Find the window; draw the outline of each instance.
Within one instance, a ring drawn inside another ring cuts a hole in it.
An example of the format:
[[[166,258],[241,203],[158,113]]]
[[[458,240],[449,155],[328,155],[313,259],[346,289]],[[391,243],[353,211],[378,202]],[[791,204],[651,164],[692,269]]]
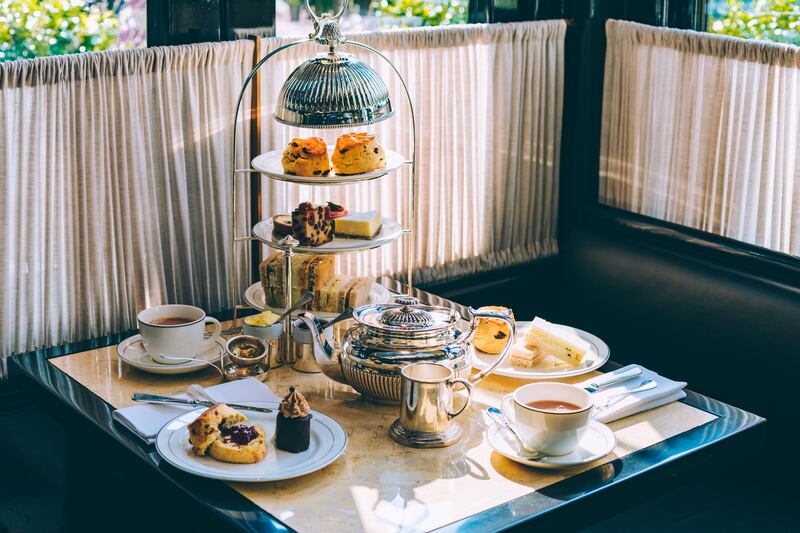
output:
[[[142,47],[146,45],[146,0],[0,0],[0,61],[113,49]]]
[[[750,39],[765,40],[796,45],[800,45],[800,0],[708,0],[707,10],[708,18],[708,32]]]
[[[467,23],[467,17],[469,0],[352,0],[342,19],[342,27],[344,31],[366,31],[384,28],[405,27],[434,26],[450,24]],[[295,36],[307,35],[311,27],[305,7],[305,0],[277,0],[276,9],[276,35]],[[341,3],[337,0],[313,0],[312,7],[316,13],[331,12],[338,10]]]
[[[599,199],[601,203],[800,257],[800,101],[800,48],[737,40],[723,40],[719,36],[612,21],[607,25],[607,51],[601,144]]]

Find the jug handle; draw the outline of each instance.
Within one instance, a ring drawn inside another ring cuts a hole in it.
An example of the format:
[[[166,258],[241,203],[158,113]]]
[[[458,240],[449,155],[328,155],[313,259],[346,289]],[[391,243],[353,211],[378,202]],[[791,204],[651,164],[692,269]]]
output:
[[[474,385],[479,383],[505,361],[509,355],[515,339],[516,331],[515,321],[511,317],[513,313],[510,309],[506,311],[486,310],[476,310],[470,307],[469,311],[472,317],[473,323],[477,323],[477,318],[494,318],[502,320],[508,325],[510,334],[507,339],[503,350],[494,362],[488,367],[476,374],[470,377],[469,381]]]
[[[465,402],[463,406],[458,410],[454,412],[448,410],[447,412],[449,419],[451,419],[461,414],[470,404],[471,400],[472,388],[472,384],[467,379],[457,378],[448,381],[448,386],[452,387],[456,384],[463,384],[467,391],[467,397]]]

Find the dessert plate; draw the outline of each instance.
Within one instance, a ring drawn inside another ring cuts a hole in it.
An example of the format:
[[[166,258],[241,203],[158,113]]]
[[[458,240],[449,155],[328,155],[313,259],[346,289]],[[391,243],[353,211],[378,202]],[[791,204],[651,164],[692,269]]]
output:
[[[208,362],[215,363],[219,361],[220,355],[225,349],[226,339],[220,338],[205,350],[195,355],[195,360],[176,364],[166,364],[156,363],[146,351],[143,345],[141,335],[137,334],[122,341],[117,347],[117,355],[122,361],[135,368],[142,371],[155,374],[172,375],[189,373],[209,367]]]
[[[508,377],[522,379],[553,379],[581,375],[598,369],[610,358],[610,350],[607,344],[597,337],[585,331],[567,326],[563,326],[592,344],[590,351],[585,355],[581,364],[577,367],[573,367],[551,357],[541,357],[534,367],[527,368],[512,365],[509,358],[495,370],[493,374]],[[483,352],[475,347],[472,367],[482,370],[487,367],[499,356]],[[532,322],[528,321],[517,321],[516,342],[520,342],[526,330],[531,326]]]
[[[272,481],[297,477],[319,470],[336,460],[344,451],[347,445],[347,434],[343,427],[333,419],[316,411],[312,411],[310,447],[304,453],[291,453],[277,450],[273,444],[279,402],[251,402],[254,406],[274,408],[274,413],[260,413],[244,410],[248,418],[247,424],[258,423],[263,425],[267,434],[267,455],[262,461],[252,464],[235,464],[222,462],[210,457],[201,457],[193,454],[188,439],[188,425],[200,415],[205,408],[195,410],[180,415],[169,422],[159,431],[155,443],[158,454],[168,463],[181,470],[203,477],[229,481],[252,482]]]
[[[612,430],[602,423],[592,420],[587,429],[577,448],[567,455],[559,456],[545,456],[535,459],[529,459],[520,453],[520,444],[507,428],[497,423],[493,423],[487,430],[487,440],[494,450],[504,456],[523,465],[546,469],[556,469],[571,468],[592,462],[604,457],[612,451],[616,444],[616,439]]]
[[[383,216],[381,229],[376,236],[371,239],[343,238],[334,236],[332,241],[316,247],[306,246],[298,246],[294,248],[295,252],[302,253],[325,254],[335,254],[356,252],[378,248],[395,240],[403,234],[404,229],[397,221]],[[269,218],[261,221],[253,227],[252,234],[265,244],[273,248],[280,249],[284,248],[279,239],[273,236],[273,219]]]
[[[274,150],[255,157],[251,163],[252,168],[276,180],[298,183],[311,184],[325,184],[329,185],[345,183],[352,183],[376,179],[400,168],[406,163],[407,159],[400,154],[390,150],[384,150],[386,166],[371,172],[351,175],[337,175],[332,172],[327,176],[298,176],[285,173],[281,162],[283,150]],[[329,155],[334,151],[329,148]]]
[[[282,314],[286,308],[281,308],[271,307],[267,305],[263,288],[259,282],[248,287],[245,291],[243,296],[246,303],[251,306],[259,310],[263,311],[267,310],[277,314]],[[370,303],[387,303],[391,301],[392,295],[391,291],[385,287],[377,283],[373,283],[370,292]],[[321,319],[329,320],[337,317],[340,313],[327,312],[323,311],[309,311],[314,315]],[[303,312],[301,309],[292,314],[296,316]]]

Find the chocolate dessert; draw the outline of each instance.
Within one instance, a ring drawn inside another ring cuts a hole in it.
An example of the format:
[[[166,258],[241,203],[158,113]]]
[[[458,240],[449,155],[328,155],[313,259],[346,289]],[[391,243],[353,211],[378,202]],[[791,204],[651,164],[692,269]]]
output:
[[[277,449],[293,453],[303,452],[309,448],[310,442],[310,425],[312,416],[307,401],[294,387],[290,387],[290,392],[280,403],[276,429],[276,445]]]

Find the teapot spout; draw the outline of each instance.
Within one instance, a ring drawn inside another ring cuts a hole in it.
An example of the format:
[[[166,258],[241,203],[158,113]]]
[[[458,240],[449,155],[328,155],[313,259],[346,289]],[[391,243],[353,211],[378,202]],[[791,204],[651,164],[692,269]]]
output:
[[[312,341],[314,358],[320,370],[329,378],[340,383],[347,384],[347,381],[343,373],[336,350],[330,341],[333,337],[334,333],[332,327],[326,327],[322,333],[317,319],[312,315],[306,312],[302,312],[299,316],[309,330]],[[325,339],[323,340],[321,333],[325,334]]]

